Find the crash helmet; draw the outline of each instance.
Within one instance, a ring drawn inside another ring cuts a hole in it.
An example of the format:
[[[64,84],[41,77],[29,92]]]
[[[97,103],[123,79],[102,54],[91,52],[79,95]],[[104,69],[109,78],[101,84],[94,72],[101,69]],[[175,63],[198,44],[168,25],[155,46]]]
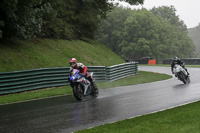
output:
[[[178,57],[174,57],[173,61],[174,60],[179,60],[179,58]]]
[[[71,67],[74,67],[75,66],[77,62],[76,58],[71,58],[69,62]]]
[[[174,57],[173,61],[176,63],[178,62],[179,58],[178,57]]]

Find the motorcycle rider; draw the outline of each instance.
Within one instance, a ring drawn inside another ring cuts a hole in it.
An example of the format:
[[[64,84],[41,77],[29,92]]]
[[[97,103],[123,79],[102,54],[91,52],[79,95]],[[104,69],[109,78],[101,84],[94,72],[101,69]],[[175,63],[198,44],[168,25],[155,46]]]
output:
[[[187,68],[185,68],[185,64],[180,58],[176,57],[175,56],[171,63],[171,70],[174,75],[173,69],[176,64],[180,65],[182,67],[186,70],[187,74],[188,77],[189,75],[189,74],[187,70]],[[175,74],[175,76],[176,76],[176,75]]]
[[[70,65],[70,72],[74,69],[78,69],[79,70],[79,74],[82,74],[80,75],[85,76],[85,78],[89,80],[91,84],[94,88],[96,91],[98,89],[95,83],[93,82],[95,82],[91,76],[89,76],[88,68],[86,67],[85,66],[83,63],[77,63],[77,60],[75,58],[71,58],[69,61]],[[72,85],[72,83],[70,82],[71,87]]]

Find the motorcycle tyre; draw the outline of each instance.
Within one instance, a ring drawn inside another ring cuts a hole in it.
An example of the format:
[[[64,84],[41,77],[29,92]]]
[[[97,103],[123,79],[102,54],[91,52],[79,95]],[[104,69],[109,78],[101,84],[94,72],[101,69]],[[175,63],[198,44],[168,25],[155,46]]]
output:
[[[191,81],[189,75],[187,78],[187,83],[190,83]]]
[[[187,80],[184,74],[184,73],[181,72],[180,74],[181,78],[181,80],[185,85],[187,82]]]
[[[99,95],[99,91],[95,82],[93,82],[92,91],[90,95],[92,98],[97,98]]]
[[[84,89],[81,84],[75,84],[73,88],[73,92],[74,96],[78,101],[82,101],[84,97]]]

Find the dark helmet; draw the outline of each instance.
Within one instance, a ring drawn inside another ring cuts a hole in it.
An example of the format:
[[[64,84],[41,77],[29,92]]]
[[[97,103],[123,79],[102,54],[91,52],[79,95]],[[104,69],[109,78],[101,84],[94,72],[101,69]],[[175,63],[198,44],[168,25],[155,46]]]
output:
[[[177,60],[181,60],[177,57],[174,57],[173,62],[176,63],[179,61]]]
[[[178,57],[173,57],[175,58],[172,60],[176,61],[180,59]]]

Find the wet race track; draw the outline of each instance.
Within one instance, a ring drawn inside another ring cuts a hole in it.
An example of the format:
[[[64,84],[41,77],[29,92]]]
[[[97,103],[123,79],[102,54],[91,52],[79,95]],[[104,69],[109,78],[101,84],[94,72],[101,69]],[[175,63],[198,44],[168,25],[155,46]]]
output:
[[[0,133],[64,133],[72,132],[83,129],[92,127],[106,123],[114,122],[120,120],[134,117],[158,111],[178,106],[200,100],[200,68],[187,68],[191,76],[191,83],[186,85],[185,85],[174,77],[170,79],[164,81],[160,81],[152,83],[122,87],[118,87],[109,89],[100,90],[100,94],[98,99],[94,100],[90,99],[89,98],[82,102],[77,102],[71,95],[52,98],[19,103],[14,104],[2,105],[0,107]],[[152,67],[140,66],[139,70],[151,71],[156,72],[169,74],[171,75],[170,67]]]

